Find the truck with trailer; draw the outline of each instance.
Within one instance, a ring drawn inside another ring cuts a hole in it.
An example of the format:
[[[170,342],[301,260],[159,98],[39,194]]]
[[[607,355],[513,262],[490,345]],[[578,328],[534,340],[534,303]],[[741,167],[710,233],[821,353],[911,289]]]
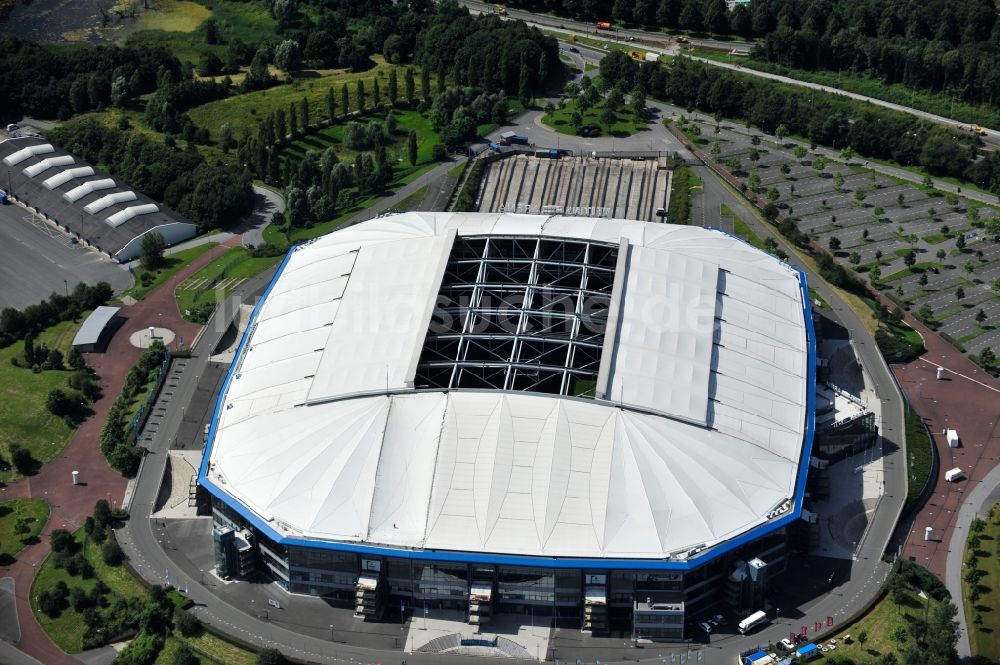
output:
[[[500,136],[500,145],[508,146],[511,145],[528,145],[530,140],[526,136],[517,134],[512,131],[505,131]]]
[[[741,634],[745,634],[768,621],[767,614],[763,611],[757,611],[750,615],[738,623],[738,629]]]

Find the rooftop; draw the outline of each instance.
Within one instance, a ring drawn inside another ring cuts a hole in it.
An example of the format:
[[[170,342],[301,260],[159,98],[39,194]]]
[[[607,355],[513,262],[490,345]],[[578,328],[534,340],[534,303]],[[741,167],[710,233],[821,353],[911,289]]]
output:
[[[688,560],[739,535],[789,519],[800,509],[804,442],[812,441],[809,402],[811,343],[799,272],[719,231],[619,220],[474,213],[407,213],[358,224],[292,250],[255,313],[220,398],[200,481],[278,539],[403,550],[429,550],[554,557]]]

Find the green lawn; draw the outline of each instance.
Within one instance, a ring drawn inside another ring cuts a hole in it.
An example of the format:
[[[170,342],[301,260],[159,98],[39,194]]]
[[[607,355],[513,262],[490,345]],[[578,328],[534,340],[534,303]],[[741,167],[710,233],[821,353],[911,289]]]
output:
[[[908,487],[907,492],[907,507],[916,501],[929,477],[932,464],[932,443],[925,426],[919,414],[907,403],[905,410],[905,422],[907,457]]]
[[[164,10],[145,12],[136,31],[129,35],[127,43],[139,46],[166,46],[181,60],[197,64],[202,54],[210,52],[225,60],[227,48],[226,44],[210,45],[206,43],[204,21],[210,17],[217,22],[224,42],[235,36],[249,44],[256,44],[266,40],[281,40],[276,31],[276,22],[262,3],[241,2],[233,0],[200,0],[196,2],[159,1]]]
[[[26,498],[0,502],[0,565],[7,565],[15,560],[17,555],[25,545],[37,537],[47,522],[49,515],[49,504],[42,499]],[[18,534],[14,532],[15,523],[22,519],[25,520],[29,529],[27,533]]]
[[[82,649],[82,639],[86,629],[81,614],[68,607],[58,617],[50,618],[38,609],[38,596],[55,585],[60,580],[65,582],[69,588],[79,587],[88,592],[101,580],[112,590],[107,596],[112,607],[117,598],[136,598],[145,595],[145,589],[128,571],[125,566],[111,567],[103,562],[99,546],[88,541],[81,527],[73,535],[83,548],[84,555],[93,567],[96,574],[90,579],[70,575],[66,570],[56,568],[51,554],[41,565],[31,588],[31,606],[39,623],[55,644],[68,653],[79,653]]]
[[[932,610],[938,603],[930,599],[925,600],[913,593],[908,594],[905,604],[898,604],[892,600],[891,594],[887,593],[867,614],[854,623],[837,631],[836,637],[841,638],[849,633],[852,638],[851,644],[844,644],[842,639],[838,641],[836,656],[829,654],[822,660],[827,661],[850,659],[855,663],[867,665],[877,663],[882,654],[891,653],[899,656],[916,643],[909,629],[915,619],[923,619],[926,612]],[[861,646],[858,637],[862,631],[867,633],[867,642]]]
[[[405,90],[405,66],[387,64],[380,56],[374,56],[375,66],[365,72],[353,73],[347,70],[319,70],[313,78],[299,77],[289,84],[280,85],[269,89],[234,96],[192,108],[188,113],[197,126],[208,128],[214,139],[221,124],[228,123],[236,136],[248,132],[256,132],[258,123],[278,108],[287,112],[291,103],[299,104],[303,96],[309,101],[311,124],[327,119],[327,89],[333,88],[337,104],[337,114],[341,113],[341,88],[344,83],[348,83],[351,111],[358,110],[356,94],[356,81],[364,80],[369,109],[374,105],[372,81],[378,78],[384,102],[388,89],[388,71],[396,67],[400,94]],[[421,98],[422,92],[419,71],[415,71],[416,97]]]
[[[755,233],[746,222],[741,219],[728,205],[722,203],[721,210],[722,217],[730,217],[733,221],[734,231],[736,235],[744,239],[756,248],[763,251],[767,251],[766,247],[762,238]]]
[[[23,341],[19,341],[0,350],[0,456],[9,464],[11,443],[19,443],[28,449],[35,460],[44,464],[60,453],[75,431],[60,418],[49,413],[45,406],[46,396],[55,388],[67,388],[71,370],[48,370],[35,373],[29,368],[12,366],[11,359],[16,357],[23,362],[24,348]],[[35,346],[44,341],[50,348],[58,348],[67,356],[76,332],[89,312],[84,312],[78,321],[66,321],[58,323],[37,336]],[[12,468],[0,471],[0,481],[8,482],[21,476]]]
[[[250,278],[281,261],[283,256],[265,257],[253,257],[247,249],[239,247],[227,250],[183,282],[176,290],[175,296],[179,312],[186,318],[190,318],[188,313],[194,310],[195,306],[205,303],[216,303],[220,297],[224,298],[242,281]],[[205,279],[215,284],[202,284]]]
[[[977,534],[974,530],[970,531],[970,539],[966,547],[965,560],[968,561],[973,549],[969,546],[973,537],[978,537],[979,541],[974,550],[978,555],[976,568],[984,573],[977,583],[979,598],[974,603],[969,596],[973,586],[967,580],[963,580],[963,598],[965,615],[969,630],[970,645],[973,657],[996,657],[1000,650],[1000,586],[1000,503],[993,506],[988,514],[983,519],[983,530]]]
[[[954,237],[954,234],[947,234],[936,233],[932,234],[928,234],[922,238],[926,243],[931,244],[938,244],[950,239]]]
[[[581,126],[595,125],[600,127],[602,135],[606,136],[627,137],[646,128],[647,124],[645,120],[638,117],[630,107],[626,106],[616,112],[614,121],[610,123],[605,123],[600,119],[605,102],[601,101],[596,105],[582,113],[582,121]],[[567,100],[565,105],[542,117],[542,122],[561,134],[577,135],[577,131],[572,122],[572,116],[577,107],[575,99]]]
[[[883,276],[880,281],[884,283],[887,283],[898,280],[913,274],[918,274],[937,266],[936,262],[919,262],[910,267],[905,268],[902,270]]]
[[[147,285],[142,284],[141,276],[144,271],[140,269],[136,271],[136,284],[122,295],[128,295],[138,300],[143,298],[162,284],[198,257],[214,248],[217,243],[206,243],[169,255],[165,257],[165,265],[151,274],[155,275],[152,281]]]

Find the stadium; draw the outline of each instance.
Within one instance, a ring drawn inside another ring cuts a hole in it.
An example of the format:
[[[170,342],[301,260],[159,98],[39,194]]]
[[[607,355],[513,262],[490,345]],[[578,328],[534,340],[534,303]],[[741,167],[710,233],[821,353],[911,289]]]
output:
[[[292,248],[256,307],[219,395],[198,480],[212,497],[217,574],[227,577],[265,576],[289,593],[316,595],[373,619],[418,607],[460,610],[471,624],[484,624],[500,612],[552,617],[557,626],[650,639],[683,640],[687,622],[721,608],[742,615],[764,608],[768,580],[784,569],[787,540],[801,513],[812,442],[815,344],[805,277],[794,268],[718,230],[623,220],[482,213],[403,213],[361,223]]]

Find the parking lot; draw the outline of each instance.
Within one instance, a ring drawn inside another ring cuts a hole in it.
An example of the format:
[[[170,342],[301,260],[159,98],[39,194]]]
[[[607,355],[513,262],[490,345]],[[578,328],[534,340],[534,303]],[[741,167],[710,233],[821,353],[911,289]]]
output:
[[[1000,294],[991,287],[1000,277],[1000,244],[985,236],[981,221],[1000,215],[996,207],[975,204],[959,196],[943,195],[865,168],[861,160],[823,159],[799,144],[758,134],[759,142],[754,146],[752,130],[724,125],[717,134],[713,123],[702,123],[701,130],[705,150],[711,150],[720,164],[738,160],[740,168],[727,167],[746,183],[754,173],[759,180],[755,193],[773,199],[784,213],[794,217],[800,230],[831,251],[839,262],[865,280],[877,282],[883,292],[904,308],[918,315],[930,313],[938,332],[946,334],[972,354],[989,347],[1000,353]]]
[[[94,252],[72,243],[67,236],[47,223],[33,216],[20,206],[9,204],[0,207],[0,307],[22,307],[39,302],[54,292],[61,292],[81,281],[92,284],[102,280],[111,283],[115,293],[131,287],[132,277],[125,269]]]

